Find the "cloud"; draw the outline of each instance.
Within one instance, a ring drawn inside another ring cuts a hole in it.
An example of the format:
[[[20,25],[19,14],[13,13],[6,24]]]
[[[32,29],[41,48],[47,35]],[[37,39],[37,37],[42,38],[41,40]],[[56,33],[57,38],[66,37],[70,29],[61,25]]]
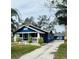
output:
[[[27,15],[28,16],[32,16],[36,17],[40,15],[45,15],[43,14],[49,15],[48,7],[47,9],[44,5],[44,0],[12,0],[11,3],[11,7],[14,8],[18,9],[23,19],[25,19]],[[54,12],[51,13],[54,14]]]
[[[49,8],[46,8],[44,5],[45,0],[11,0],[11,8],[15,8],[19,10],[21,18],[21,19],[25,20],[24,19],[29,16],[33,16],[35,18],[39,17],[39,15],[48,15],[49,17],[50,13],[52,15],[52,19],[54,19],[55,15],[54,15],[56,11],[56,9],[52,9],[51,13],[50,11],[49,13]],[[56,26],[57,31],[64,31],[64,27],[62,26]],[[46,1],[46,3],[47,3],[47,2]],[[36,20],[37,22],[37,19]]]

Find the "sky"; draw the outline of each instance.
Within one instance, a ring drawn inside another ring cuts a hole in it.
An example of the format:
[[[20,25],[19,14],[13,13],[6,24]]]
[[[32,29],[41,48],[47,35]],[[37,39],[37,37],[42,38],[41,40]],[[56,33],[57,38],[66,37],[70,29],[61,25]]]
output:
[[[52,16],[51,19],[53,20],[55,16],[54,14],[56,13],[56,9],[51,9],[53,10],[49,12],[49,8],[44,5],[49,3],[45,0],[11,0],[11,8],[12,8],[16,9],[19,14],[21,19],[23,20],[27,17],[34,16],[32,17],[37,18],[41,15],[45,15],[50,16],[51,15]],[[55,28],[57,29],[57,32],[61,32],[64,31],[64,26],[59,26],[58,24]],[[36,19],[36,21],[37,21],[37,20]]]
[[[17,9],[20,14],[22,17],[20,17],[24,20],[27,16],[28,17],[32,16],[36,18],[40,15],[48,15],[49,16],[50,15],[49,8],[45,6],[45,2],[46,4],[45,0],[11,0],[11,8],[13,8]],[[54,16],[54,15],[56,11],[57,10],[52,10],[53,11],[52,14],[53,18]]]

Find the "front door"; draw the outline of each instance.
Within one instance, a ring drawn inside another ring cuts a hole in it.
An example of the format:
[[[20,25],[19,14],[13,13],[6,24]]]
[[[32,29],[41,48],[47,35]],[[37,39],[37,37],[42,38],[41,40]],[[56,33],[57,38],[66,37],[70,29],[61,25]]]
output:
[[[28,40],[28,34],[23,34],[23,40]]]

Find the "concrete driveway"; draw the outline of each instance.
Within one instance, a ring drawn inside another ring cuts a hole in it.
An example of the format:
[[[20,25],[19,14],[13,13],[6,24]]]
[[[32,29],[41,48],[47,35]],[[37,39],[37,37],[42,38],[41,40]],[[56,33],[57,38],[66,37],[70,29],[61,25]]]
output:
[[[54,58],[54,54],[57,50],[60,44],[64,43],[64,41],[62,40],[56,40],[43,46],[42,47],[35,50],[30,53],[24,55],[19,58],[20,59],[53,59]]]

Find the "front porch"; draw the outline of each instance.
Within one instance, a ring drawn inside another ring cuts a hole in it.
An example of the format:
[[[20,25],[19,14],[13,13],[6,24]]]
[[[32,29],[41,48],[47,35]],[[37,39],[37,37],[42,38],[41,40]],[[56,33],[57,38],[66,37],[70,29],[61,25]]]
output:
[[[40,33],[33,33],[31,32],[27,33],[21,33],[23,32],[19,33],[21,32],[17,33],[18,36],[21,42],[27,42],[27,44],[30,36],[32,39],[32,43],[38,43],[38,39],[44,34]],[[14,42],[16,42],[16,38],[15,37]]]

